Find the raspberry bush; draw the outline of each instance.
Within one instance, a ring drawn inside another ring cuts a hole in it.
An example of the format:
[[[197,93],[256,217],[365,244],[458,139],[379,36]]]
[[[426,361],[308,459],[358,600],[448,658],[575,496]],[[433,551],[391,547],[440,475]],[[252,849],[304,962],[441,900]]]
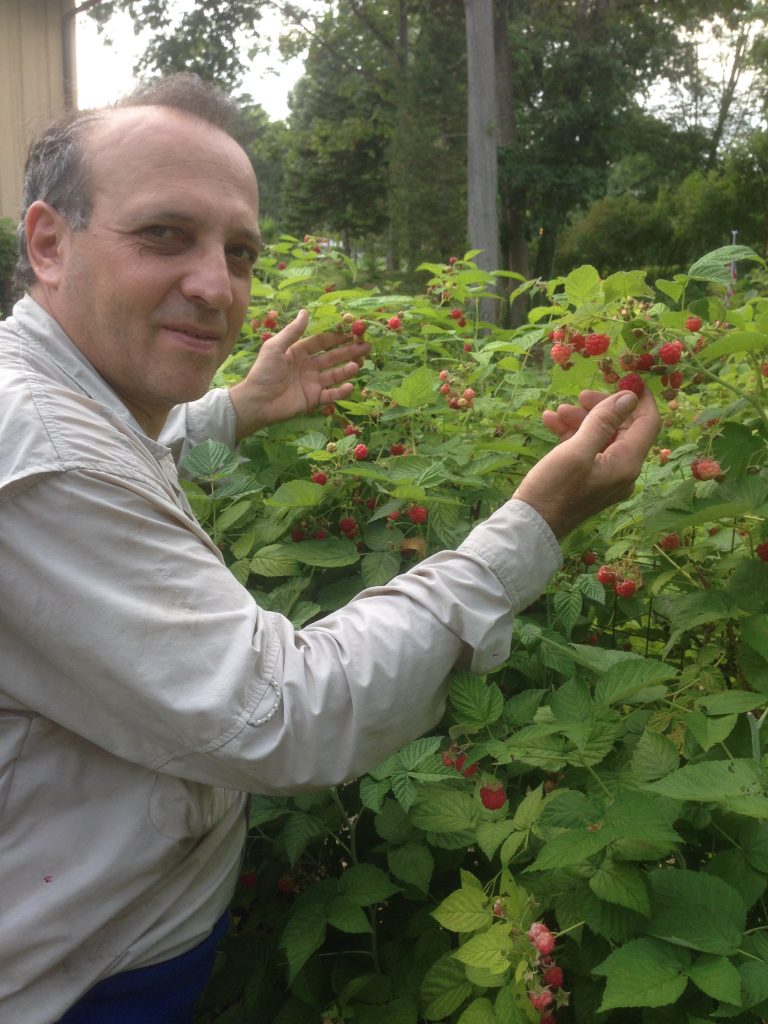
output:
[[[565,565],[543,597],[519,616],[510,660],[487,679],[454,672],[445,721],[362,778],[331,791],[286,800],[256,796],[233,923],[201,1012],[201,1024],[271,1021],[277,1024],[416,1024],[422,1020],[455,1024],[700,1024],[704,1021],[758,1022],[768,1017],[768,804],[761,732],[768,700],[768,432],[764,368],[768,359],[768,270],[756,253],[733,245],[709,254],[673,280],[648,281],[641,271],[601,276],[590,266],[550,282],[514,282],[532,301],[528,322],[516,330],[494,329],[478,320],[478,303],[499,277],[477,269],[473,255],[424,266],[424,295],[383,295],[359,285],[356,266],[322,241],[284,238],[262,258],[244,343],[219,373],[219,384],[239,379],[258,348],[266,321],[276,329],[303,305],[311,311],[311,329],[364,334],[374,349],[351,399],[249,438],[238,457],[208,441],[186,459],[187,493],[234,573],[260,603],[302,625],[443,546],[457,544],[477,520],[498,505],[552,442],[540,425],[540,410],[585,388],[649,387],[663,409],[664,429],[631,498],[581,527],[564,543]]]

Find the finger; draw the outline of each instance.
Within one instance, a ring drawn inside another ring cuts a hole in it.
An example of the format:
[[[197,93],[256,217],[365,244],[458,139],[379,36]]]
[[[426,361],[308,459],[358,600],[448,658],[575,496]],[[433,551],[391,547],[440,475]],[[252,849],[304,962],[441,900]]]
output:
[[[324,372],[322,376],[322,384],[324,388],[340,384],[351,379],[359,372],[360,367],[356,361],[351,361],[344,364],[334,366]]]
[[[296,317],[271,338],[267,343],[273,348],[277,348],[284,352],[293,345],[300,340],[308,324],[309,316],[308,311],[304,309],[299,311]]]
[[[559,405],[555,411],[545,410],[542,414],[542,422],[548,429],[562,440],[569,438],[578,430],[587,414],[587,410],[571,405]]]
[[[633,392],[621,391],[600,400],[589,412],[576,432],[570,440],[574,443],[578,442],[579,447],[583,449],[584,456],[593,458],[606,447],[638,405],[638,398]]]
[[[314,366],[321,371],[340,364],[340,363],[354,361],[359,367],[370,352],[372,347],[366,342],[353,342],[319,351],[312,357]]]

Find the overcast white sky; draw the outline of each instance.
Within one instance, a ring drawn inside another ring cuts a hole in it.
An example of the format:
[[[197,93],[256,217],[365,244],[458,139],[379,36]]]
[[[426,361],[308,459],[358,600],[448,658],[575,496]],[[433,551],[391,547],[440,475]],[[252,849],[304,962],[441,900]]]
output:
[[[146,43],[146,35],[135,36],[131,19],[126,14],[118,14],[110,21],[109,34],[113,41],[112,46],[107,46],[103,35],[99,35],[94,21],[83,13],[76,18],[77,46],[77,75],[78,105],[82,108],[102,105],[111,102],[130,89],[135,81],[132,70]],[[299,59],[283,64],[275,46],[274,54],[258,57],[242,86],[266,111],[272,119],[283,119],[288,115],[287,96],[292,86],[303,70],[303,62]],[[266,16],[261,26],[277,34],[280,24],[275,22],[270,28]]]

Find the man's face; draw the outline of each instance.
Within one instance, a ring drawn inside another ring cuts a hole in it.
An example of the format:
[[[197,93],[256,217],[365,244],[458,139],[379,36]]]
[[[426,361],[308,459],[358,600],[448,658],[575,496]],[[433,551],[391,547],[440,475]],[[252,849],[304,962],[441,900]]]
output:
[[[44,304],[95,368],[107,380],[147,432],[155,436],[172,405],[200,397],[207,389],[215,370],[232,350],[247,310],[253,261],[258,251],[258,194],[254,175],[246,155],[230,137],[203,121],[160,107],[138,107],[112,112],[95,128],[85,147],[91,179],[92,213],[86,230],[64,229],[58,281],[46,291]]]

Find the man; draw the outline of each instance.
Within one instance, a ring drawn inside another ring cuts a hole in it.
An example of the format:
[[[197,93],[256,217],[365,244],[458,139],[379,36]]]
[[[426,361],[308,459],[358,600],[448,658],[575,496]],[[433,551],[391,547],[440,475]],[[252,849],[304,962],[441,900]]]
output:
[[[508,656],[513,614],[536,597],[561,562],[556,537],[629,492],[659,425],[650,396],[584,394],[581,406],[545,413],[545,422],[563,441],[526,476],[515,498],[473,531],[456,552],[443,552],[300,631],[279,615],[262,611],[229,572],[183,498],[169,449],[210,435],[233,443],[261,426],[345,395],[366,346],[329,336],[304,339],[305,313],[265,346],[250,375],[230,391],[207,392],[212,375],[234,344],[247,309],[253,261],[259,249],[257,184],[245,153],[223,127],[226,104],[190,75],[146,87],[119,107],[78,116],[44,133],[31,150],[26,176],[20,270],[29,291],[0,330],[0,807],[0,1020],[23,1024],[189,1022],[235,882],[245,831],[244,792],[282,794],[331,785],[360,774],[438,722],[444,706],[444,679],[457,662],[483,673]]]

